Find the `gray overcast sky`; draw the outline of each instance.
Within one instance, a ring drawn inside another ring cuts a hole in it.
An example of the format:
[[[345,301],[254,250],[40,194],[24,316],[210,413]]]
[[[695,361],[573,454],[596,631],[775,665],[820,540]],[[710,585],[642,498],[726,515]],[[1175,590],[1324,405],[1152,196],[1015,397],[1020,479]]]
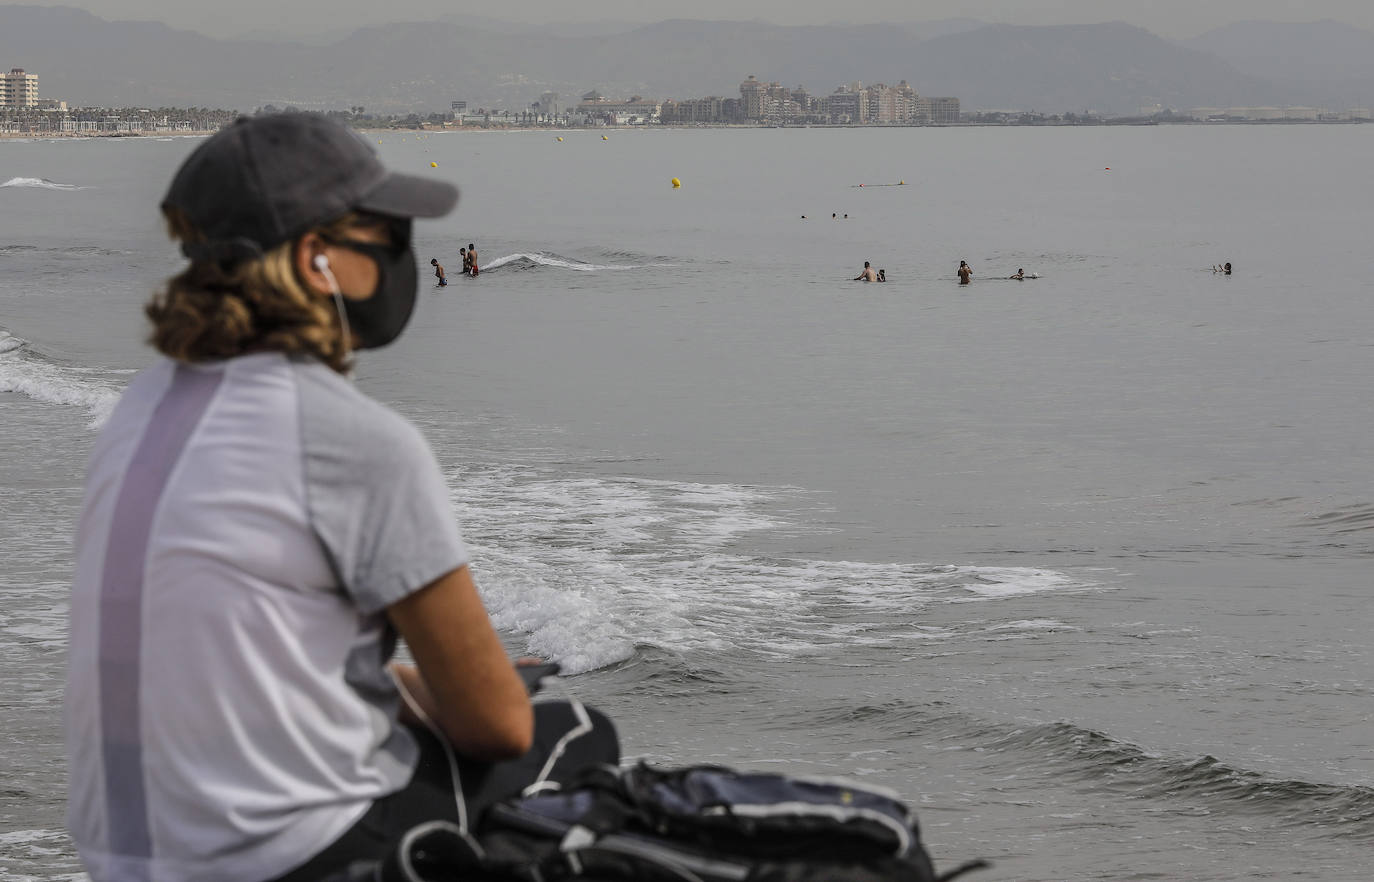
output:
[[[293,33],[313,29],[326,32],[389,21],[424,20],[464,13],[531,23],[589,20],[656,21],[669,18],[718,19],[761,19],[780,24],[824,24],[842,19],[850,24],[880,21],[924,21],[960,17],[1016,24],[1066,24],[1123,20],[1175,39],[1194,36],[1219,25],[1241,20],[1308,21],[1329,18],[1374,31],[1374,2],[1367,0],[1205,0],[919,0],[848,0],[842,5],[829,0],[697,0],[688,4],[657,0],[451,0],[141,0],[0,0],[0,5],[63,5],[81,7],[107,19],[159,20],[173,26],[224,37],[276,26]]]

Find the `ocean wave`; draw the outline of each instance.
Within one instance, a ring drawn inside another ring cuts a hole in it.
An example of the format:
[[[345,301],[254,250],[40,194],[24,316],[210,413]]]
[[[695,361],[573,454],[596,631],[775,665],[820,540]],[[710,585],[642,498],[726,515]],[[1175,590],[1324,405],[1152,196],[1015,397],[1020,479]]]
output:
[[[548,477],[526,469],[484,468],[452,474],[455,504],[473,552],[485,598],[498,627],[524,635],[531,653],[559,660],[573,674],[625,661],[646,646],[675,655],[737,651],[776,659],[825,654],[854,646],[906,647],[918,640],[1033,638],[1062,626],[1041,620],[1018,619],[1007,628],[990,633],[982,626],[963,631],[925,625],[912,612],[927,604],[991,602],[1038,593],[1101,590],[1102,585],[1044,569],[923,564],[882,564],[748,556],[733,549],[747,533],[794,529],[776,512],[780,498],[801,491],[632,479]]]
[[[18,393],[40,402],[59,405],[84,407],[91,416],[91,427],[98,428],[108,417],[121,393],[121,389],[91,376],[91,372],[64,366],[30,350],[26,341],[0,329],[0,392]]]
[[[1337,533],[1347,533],[1364,531],[1374,529],[1374,505],[1365,503],[1351,505],[1332,511],[1312,516],[1310,523],[1315,526],[1328,529]]]
[[[14,177],[0,184],[0,188],[36,188],[61,191],[71,191],[88,189],[82,186],[51,181],[43,178],[19,177]]]
[[[1062,721],[1008,731],[983,748],[991,752],[1030,751],[1045,754],[1056,767],[1055,774],[1107,785],[1137,798],[1163,798],[1222,803],[1282,819],[1285,823],[1326,828],[1334,833],[1374,839],[1374,787],[1346,786],[1276,778],[1255,771],[1231,766],[1210,755],[1188,758],[1156,754],[1103,733]]]
[[[676,265],[681,259],[676,257],[667,255],[649,255],[638,252],[616,249],[603,249],[597,252],[600,257],[623,264],[628,263],[651,265]]]
[[[549,252],[519,252],[497,258],[481,266],[481,272],[485,273],[503,268],[528,270],[539,268],[549,268],[564,269],[582,272],[620,271],[670,266],[674,264],[656,262],[632,264],[598,264],[581,261]]]
[[[1316,827],[1333,835],[1374,839],[1374,788],[1357,785],[1337,785],[1276,777],[1230,765],[1211,755],[1188,757],[1156,752],[1066,720],[1026,726],[994,722],[941,701],[896,700],[879,704],[845,708],[799,708],[793,716],[784,715],[778,724],[852,727],[893,737],[935,740],[1015,764],[1018,778],[1036,774],[1059,781],[1073,781],[1118,794],[1121,799],[1171,800],[1210,806],[1225,805],[1228,811],[1249,811],[1277,819],[1281,824]]]
[[[56,829],[28,829],[0,833],[0,880],[19,882],[33,882],[36,878],[48,882],[86,882],[88,876],[82,871],[66,830]]]
[[[23,244],[14,244],[10,245],[0,245],[0,254],[24,254],[33,253],[75,255],[110,256],[126,255],[132,252],[105,248],[97,246],[82,246],[46,247]]]

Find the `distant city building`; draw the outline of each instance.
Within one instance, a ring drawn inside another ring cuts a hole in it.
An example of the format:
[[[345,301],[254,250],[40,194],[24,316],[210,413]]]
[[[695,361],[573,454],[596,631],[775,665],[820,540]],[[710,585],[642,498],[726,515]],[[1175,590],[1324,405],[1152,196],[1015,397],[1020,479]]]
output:
[[[538,113],[544,117],[553,118],[557,118],[560,113],[559,93],[550,91],[542,93],[539,102],[535,105]]]
[[[764,101],[768,86],[757,80],[754,75],[749,75],[747,79],[741,83],[739,89],[744,109],[744,115],[746,119],[759,120],[763,118]]]
[[[659,102],[636,95],[624,101],[615,101],[607,98],[598,91],[594,90],[583,95],[575,109],[576,113],[593,122],[616,125],[631,124],[642,124],[658,121],[661,106]]]
[[[10,72],[0,77],[0,107],[29,108],[36,107],[38,103],[38,75],[28,74],[21,68],[13,68]]]
[[[846,86],[840,86],[832,94],[821,100],[821,112],[829,122],[843,124],[862,124],[868,121],[868,96],[862,89],[852,90]]]
[[[467,111],[468,101],[451,101],[451,111],[455,118],[460,117]]]
[[[929,114],[929,121],[934,124],[958,124],[961,118],[960,101],[955,97],[933,97],[928,99],[930,107]]]
[[[1190,114],[1195,118],[1214,121],[1232,120],[1237,121],[1265,121],[1288,120],[1313,121],[1341,119],[1359,119],[1352,112],[1334,113],[1324,108],[1293,106],[1283,107],[1266,106],[1262,107],[1232,107],[1223,109],[1202,107],[1191,109]]]

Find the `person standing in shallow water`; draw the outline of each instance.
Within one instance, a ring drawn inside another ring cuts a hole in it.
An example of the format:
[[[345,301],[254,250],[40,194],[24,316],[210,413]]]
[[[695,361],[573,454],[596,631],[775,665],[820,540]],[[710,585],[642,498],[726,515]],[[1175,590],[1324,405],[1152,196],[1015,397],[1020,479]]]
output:
[[[468,270],[471,277],[477,277],[479,274],[479,269],[477,255],[477,251],[474,244],[470,243],[467,249]]]
[[[437,260],[437,258],[432,258],[430,262],[435,269],[435,274],[437,281],[437,287],[443,287],[448,285],[448,284],[443,266]]]
[[[92,881],[317,882],[358,862],[380,860],[410,827],[430,819],[458,823],[537,781],[566,781],[580,766],[619,760],[619,749],[608,720],[576,703],[531,704],[477,593],[438,462],[419,430],[397,413],[363,394],[348,379],[354,350],[385,347],[404,331],[417,299],[420,268],[411,242],[413,218],[445,216],[457,202],[457,189],[437,180],[388,173],[361,139],[321,116],[278,114],[240,119],[201,144],[178,170],[160,207],[189,264],[146,307],[153,345],[165,356],[133,378],[93,446],[76,540],[64,725],[68,757],[68,828]],[[589,722],[599,736],[577,739],[549,765],[555,741]],[[390,661],[401,638],[416,663]]]
[[[965,261],[961,260],[958,271],[959,285],[966,285],[970,284],[971,277],[972,273],[970,268]]]

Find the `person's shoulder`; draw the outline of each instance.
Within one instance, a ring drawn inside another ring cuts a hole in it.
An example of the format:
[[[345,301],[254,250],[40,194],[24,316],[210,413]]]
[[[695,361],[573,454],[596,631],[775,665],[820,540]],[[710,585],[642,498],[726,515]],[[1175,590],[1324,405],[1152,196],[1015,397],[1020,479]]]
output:
[[[161,358],[138,372],[126,386],[103,423],[95,447],[97,454],[104,448],[116,445],[122,440],[138,436],[171,385],[175,375],[177,363],[167,358]]]
[[[320,363],[309,360],[292,362],[299,394],[302,439],[308,458],[324,457],[335,462],[367,463],[389,472],[391,466],[418,458],[423,461],[432,460],[433,455],[428,443],[415,425],[391,407],[364,394],[347,379]]]

